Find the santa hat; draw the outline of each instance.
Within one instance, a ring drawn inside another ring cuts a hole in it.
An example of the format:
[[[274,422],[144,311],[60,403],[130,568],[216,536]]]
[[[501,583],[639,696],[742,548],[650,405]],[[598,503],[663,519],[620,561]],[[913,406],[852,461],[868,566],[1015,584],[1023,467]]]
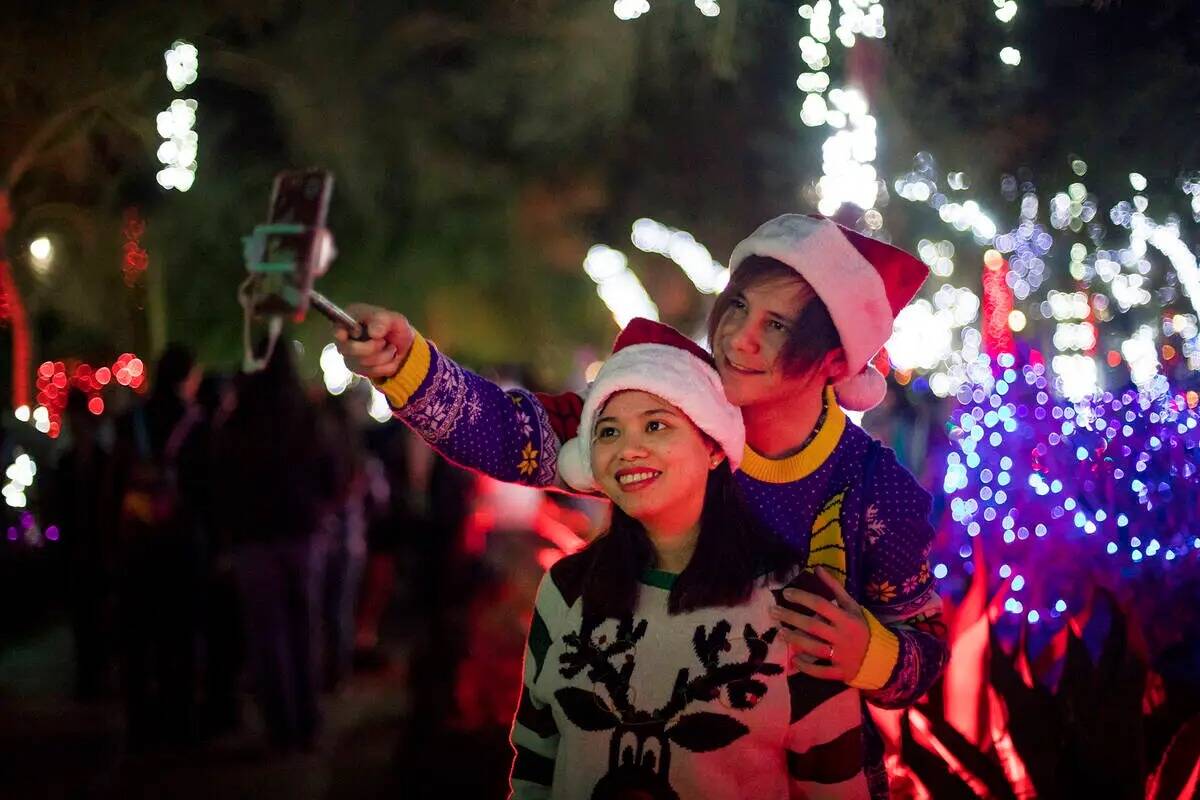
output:
[[[675,406],[722,448],[733,470],[739,467],[744,448],[745,435],[741,412],[727,400],[711,356],[698,345],[671,327],[648,319],[636,318],[626,326],[615,342],[612,354],[603,365],[588,390],[576,435],[561,447],[558,459],[558,475],[571,487],[580,491],[599,491],[600,487],[591,469],[591,442],[595,420],[609,398],[621,391],[637,390],[654,394]]]
[[[772,258],[790,266],[810,285],[828,309],[841,340],[850,376],[833,386],[840,405],[850,410],[865,411],[879,405],[886,393],[886,381],[871,362],[890,336],[896,315],[911,301],[930,272],[919,259],[898,248],[858,233],[823,217],[787,214],[767,222],[735,247],[729,263],[731,274],[745,258],[754,255]]]

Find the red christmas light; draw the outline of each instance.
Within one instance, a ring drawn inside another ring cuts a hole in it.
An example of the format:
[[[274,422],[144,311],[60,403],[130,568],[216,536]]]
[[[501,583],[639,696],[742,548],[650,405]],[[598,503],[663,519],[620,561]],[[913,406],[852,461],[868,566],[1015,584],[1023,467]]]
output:
[[[88,364],[74,360],[44,362],[37,368],[37,403],[47,409],[49,422],[46,432],[51,438],[57,438],[61,430],[61,417],[66,405],[69,386],[88,394],[88,409],[92,414],[99,415],[105,411],[105,404],[100,392],[112,381],[115,374],[118,383],[140,393],[147,388],[144,362],[133,353],[122,353],[112,365],[95,368]]]
[[[982,276],[983,294],[983,331],[985,350],[994,358],[1001,353],[1013,353],[1015,347],[1013,334],[1009,322],[1009,316],[1014,308],[1013,293],[1007,282],[1009,270],[1007,261],[996,250],[989,250],[985,255],[985,262]]]
[[[125,210],[122,233],[125,238],[123,248],[122,271],[125,283],[129,287],[133,287],[149,265],[148,252],[141,246],[140,241],[145,229],[145,223],[140,217],[136,208],[131,207]]]

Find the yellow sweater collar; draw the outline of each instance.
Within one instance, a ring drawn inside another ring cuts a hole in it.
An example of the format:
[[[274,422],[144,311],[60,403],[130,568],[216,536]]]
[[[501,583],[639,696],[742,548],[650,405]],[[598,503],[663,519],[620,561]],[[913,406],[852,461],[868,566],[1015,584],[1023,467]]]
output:
[[[740,469],[751,477],[767,483],[780,484],[800,480],[818,469],[829,457],[839,442],[846,425],[846,416],[836,401],[832,387],[827,387],[825,397],[826,409],[825,420],[812,438],[799,452],[781,459],[771,459],[756,452],[747,443]]]

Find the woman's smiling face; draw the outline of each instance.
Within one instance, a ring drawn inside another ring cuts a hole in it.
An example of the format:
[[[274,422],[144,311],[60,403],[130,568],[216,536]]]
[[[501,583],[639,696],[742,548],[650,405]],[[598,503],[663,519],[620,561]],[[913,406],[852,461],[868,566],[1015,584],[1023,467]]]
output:
[[[625,513],[650,528],[673,528],[699,521],[708,475],[719,449],[676,407],[656,395],[634,390],[613,394],[600,411],[592,432],[591,463],[593,474],[603,490]]]

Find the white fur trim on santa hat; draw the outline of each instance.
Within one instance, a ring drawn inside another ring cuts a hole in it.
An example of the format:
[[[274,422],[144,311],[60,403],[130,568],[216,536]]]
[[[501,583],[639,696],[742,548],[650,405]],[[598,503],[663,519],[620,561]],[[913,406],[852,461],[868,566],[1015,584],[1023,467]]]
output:
[[[590,461],[592,434],[597,416],[609,398],[618,392],[633,390],[648,392],[662,398],[680,410],[702,431],[717,442],[724,452],[734,470],[740,465],[745,446],[745,433],[741,412],[726,399],[718,374],[711,366],[681,348],[658,343],[645,343],[627,346],[611,355],[600,370],[590,388],[584,403],[576,436],[562,445],[558,457],[558,473],[565,483],[579,491],[598,491],[600,487],[593,474]]]
[[[735,247],[730,259],[731,273],[748,256],[755,255],[773,258],[790,266],[809,283],[828,309],[841,341],[852,377],[846,383],[857,381],[863,369],[883,346],[892,333],[893,317],[883,281],[878,271],[847,239],[833,221],[796,214],[786,214],[765,223]]]
[[[839,405],[848,410],[865,412],[879,405],[884,399],[887,389],[886,378],[871,364],[867,364],[859,373],[838,383],[833,386]]]

